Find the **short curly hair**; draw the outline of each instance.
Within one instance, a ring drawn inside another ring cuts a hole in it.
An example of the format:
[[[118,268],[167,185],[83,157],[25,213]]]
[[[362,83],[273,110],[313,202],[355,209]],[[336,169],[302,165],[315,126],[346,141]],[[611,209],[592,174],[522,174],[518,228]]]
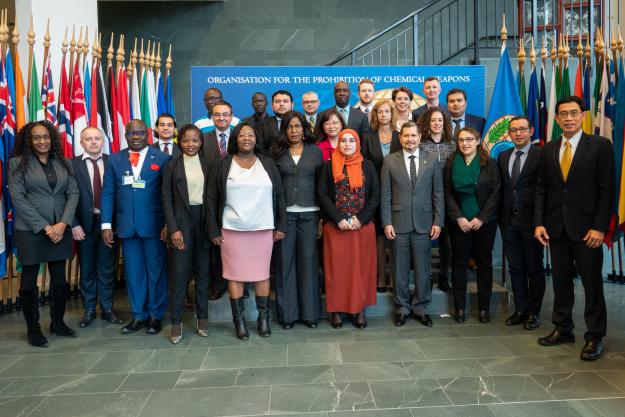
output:
[[[13,150],[13,156],[21,158],[19,168],[23,173],[26,169],[26,165],[30,157],[34,155],[32,145],[32,129],[36,126],[41,126],[47,129],[50,136],[51,146],[49,154],[49,158],[58,160],[66,169],[71,175],[72,171],[67,160],[64,156],[60,140],[60,135],[56,127],[50,122],[46,120],[41,120],[28,123],[21,128],[15,137],[15,142]]]

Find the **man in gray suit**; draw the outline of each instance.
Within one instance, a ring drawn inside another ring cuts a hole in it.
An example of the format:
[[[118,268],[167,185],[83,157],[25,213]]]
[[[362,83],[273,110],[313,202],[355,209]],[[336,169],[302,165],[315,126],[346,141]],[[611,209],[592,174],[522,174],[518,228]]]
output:
[[[397,306],[397,311],[394,322],[396,326],[403,326],[411,312],[420,323],[428,327],[432,327],[432,319],[427,313],[427,306],[431,300],[431,240],[438,239],[444,219],[444,201],[442,168],[435,154],[420,152],[419,147],[421,136],[414,122],[406,122],[400,129],[400,141],[403,149],[386,157],[383,164],[381,174],[381,217],[386,237],[393,242],[393,260],[395,269],[394,300]],[[415,288],[411,300],[409,292],[409,281],[411,265],[415,276]]]

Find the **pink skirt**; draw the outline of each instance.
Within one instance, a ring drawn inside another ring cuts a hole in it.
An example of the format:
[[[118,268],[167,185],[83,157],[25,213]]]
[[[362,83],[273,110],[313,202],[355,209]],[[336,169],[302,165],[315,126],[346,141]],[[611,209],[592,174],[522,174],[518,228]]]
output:
[[[229,280],[243,282],[249,282],[262,281],[268,279],[270,274],[270,266],[273,244],[273,230],[247,231],[238,231],[222,229],[222,233],[223,241],[221,245],[221,254],[223,270],[223,277]]]

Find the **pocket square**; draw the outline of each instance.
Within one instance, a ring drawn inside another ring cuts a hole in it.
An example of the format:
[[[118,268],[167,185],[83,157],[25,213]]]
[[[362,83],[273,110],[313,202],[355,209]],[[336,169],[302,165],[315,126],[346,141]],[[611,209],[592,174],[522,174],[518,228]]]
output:
[[[155,164],[151,164],[150,167],[151,170],[155,171],[159,171],[161,167],[159,165]]]

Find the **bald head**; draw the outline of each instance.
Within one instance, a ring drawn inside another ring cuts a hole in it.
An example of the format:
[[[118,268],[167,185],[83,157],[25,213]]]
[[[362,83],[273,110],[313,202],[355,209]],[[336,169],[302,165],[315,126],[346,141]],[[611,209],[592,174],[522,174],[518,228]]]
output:
[[[104,142],[103,135],[99,128],[91,127],[87,127],[81,131],[80,136],[80,141],[81,145],[84,150],[90,157],[94,158],[98,158],[102,153]]]

